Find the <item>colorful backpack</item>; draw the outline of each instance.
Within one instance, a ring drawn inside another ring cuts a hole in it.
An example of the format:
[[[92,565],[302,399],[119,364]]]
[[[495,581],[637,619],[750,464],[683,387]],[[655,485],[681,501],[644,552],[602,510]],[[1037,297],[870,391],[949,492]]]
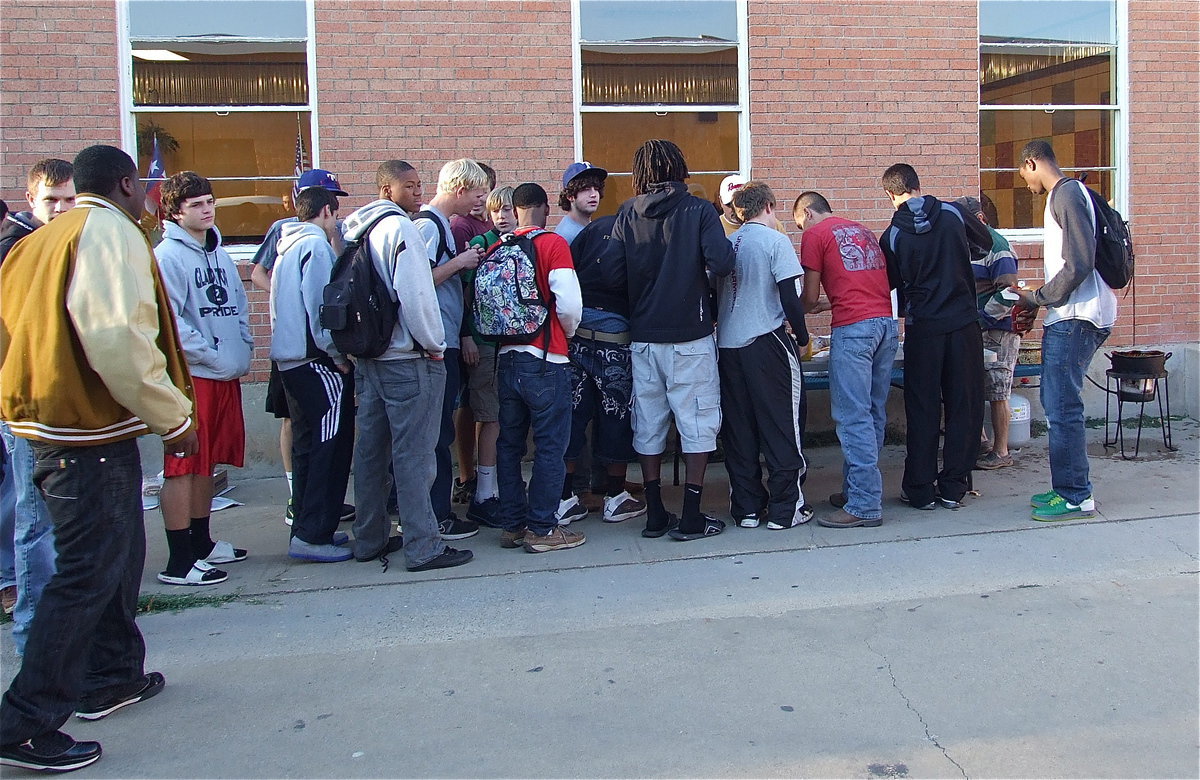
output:
[[[550,304],[537,285],[536,254],[533,238],[548,231],[538,229],[520,235],[509,233],[502,236],[499,241],[481,261],[475,271],[473,315],[476,331],[482,338],[502,344],[531,344],[542,334],[548,346],[550,334],[549,323]]]

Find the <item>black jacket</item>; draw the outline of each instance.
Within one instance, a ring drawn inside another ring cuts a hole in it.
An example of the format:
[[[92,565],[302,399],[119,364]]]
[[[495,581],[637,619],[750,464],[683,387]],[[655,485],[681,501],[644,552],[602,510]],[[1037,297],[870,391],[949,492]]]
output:
[[[931,335],[951,332],[977,321],[977,312],[974,277],[971,261],[983,259],[992,248],[992,238],[985,225],[955,204],[941,201],[931,196],[907,200],[893,215],[891,225],[879,239],[885,256],[891,286],[898,290],[907,328],[910,332]]]
[[[611,275],[604,272],[603,263],[612,262],[613,243],[610,239],[616,215],[598,217],[582,229],[571,243],[570,247],[582,294],[583,307],[614,313],[629,318],[629,303],[624,286],[611,284]]]
[[[708,272],[719,278],[728,275],[734,267],[734,254],[712,204],[690,194],[682,181],[656,184],[648,192],[626,201],[619,210],[612,232],[612,262],[603,264],[610,283],[624,286],[630,305],[631,340],[655,343],[682,343],[712,335],[714,322]]]
[[[4,260],[9,252],[18,240],[31,233],[36,229],[41,226],[41,222],[29,212],[9,212],[4,218],[0,228],[0,264]]]

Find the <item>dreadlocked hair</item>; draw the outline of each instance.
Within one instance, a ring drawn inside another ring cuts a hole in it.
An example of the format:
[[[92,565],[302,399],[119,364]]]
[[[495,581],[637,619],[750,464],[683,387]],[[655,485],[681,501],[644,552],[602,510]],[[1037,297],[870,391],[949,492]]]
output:
[[[663,182],[682,181],[690,176],[683,154],[677,145],[667,140],[658,139],[646,141],[634,152],[632,171],[632,185],[635,196],[648,192],[652,185]]]

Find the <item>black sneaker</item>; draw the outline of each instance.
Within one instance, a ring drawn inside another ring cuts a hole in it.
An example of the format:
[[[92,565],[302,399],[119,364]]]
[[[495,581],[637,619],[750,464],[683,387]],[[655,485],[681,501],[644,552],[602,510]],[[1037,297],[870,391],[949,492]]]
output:
[[[355,560],[359,562],[370,562],[381,558],[385,558],[389,554],[401,550],[403,546],[403,535],[393,535],[388,538],[383,547],[371,554],[364,557],[354,556]]]
[[[475,491],[477,483],[477,479],[473,478],[465,482],[455,478],[453,483],[452,498],[453,503],[460,504],[467,504],[472,501]]]
[[[100,743],[93,741],[77,741],[61,731],[51,731],[21,743],[0,746],[0,765],[47,772],[69,772],[85,767],[97,761],[103,755]]]
[[[441,538],[446,541],[461,540],[475,535],[480,531],[477,523],[458,518],[456,514],[451,513],[446,519],[439,521],[439,533]]]
[[[126,706],[140,702],[155,696],[165,687],[165,678],[160,672],[150,672],[140,679],[123,686],[118,686],[110,689],[99,698],[84,698],[75,712],[76,717],[91,721],[98,720]]]
[[[356,509],[354,505],[347,504],[343,504],[341,508],[339,519],[339,523],[353,522],[356,517]]]
[[[440,555],[420,565],[407,567],[409,572],[419,572],[459,566],[467,563],[473,559],[473,553],[469,550],[459,550],[447,546]]]
[[[499,500],[495,497],[491,497],[482,502],[472,501],[469,506],[466,515],[467,519],[490,528],[500,528],[498,517],[499,511]]]
[[[931,501],[925,504],[918,505],[911,500],[903,490],[900,496],[902,502],[906,503],[914,508],[922,510],[933,510],[937,508],[938,502],[936,501]]]

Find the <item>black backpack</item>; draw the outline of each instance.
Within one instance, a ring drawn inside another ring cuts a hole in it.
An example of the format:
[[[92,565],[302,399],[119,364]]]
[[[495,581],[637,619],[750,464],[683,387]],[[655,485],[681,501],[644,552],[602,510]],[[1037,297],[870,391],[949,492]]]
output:
[[[372,258],[368,239],[371,232],[382,219],[396,212],[389,212],[372,221],[357,241],[347,243],[332,269],[330,282],[325,286],[319,318],[321,326],[329,330],[334,344],[341,353],[362,358],[376,358],[387,349],[398,320],[398,307],[390,284],[380,275]],[[398,251],[404,251],[403,243]]]
[[[1119,212],[1112,208],[1100,194],[1085,185],[1085,189],[1091,200],[1096,223],[1096,247],[1095,268],[1105,283],[1112,289],[1123,289],[1131,283],[1134,273],[1135,254],[1128,223]]]
[[[414,223],[423,219],[432,221],[435,225],[438,231],[438,245],[437,256],[431,258],[431,266],[436,267],[441,261],[443,257],[449,257],[450,253],[449,248],[448,239],[443,222],[433,211],[427,210],[421,210],[412,215],[412,220]]]

